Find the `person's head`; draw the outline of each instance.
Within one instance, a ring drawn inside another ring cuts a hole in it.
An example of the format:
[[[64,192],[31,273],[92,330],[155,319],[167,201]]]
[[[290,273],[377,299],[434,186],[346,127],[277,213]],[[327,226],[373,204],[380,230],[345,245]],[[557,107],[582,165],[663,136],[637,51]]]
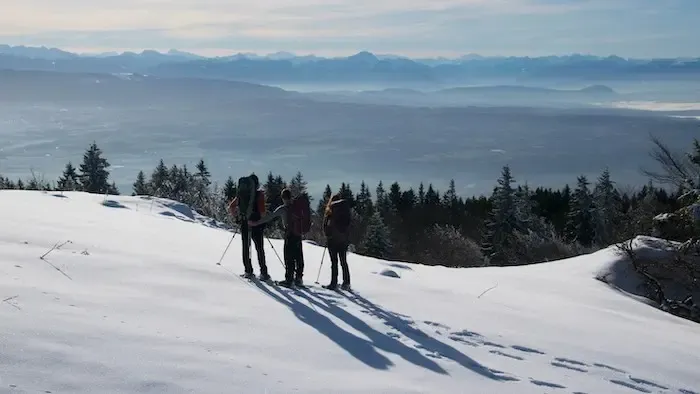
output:
[[[287,188],[286,188],[282,190],[281,195],[282,200],[285,205],[287,205],[291,202],[292,198],[292,196],[291,191]]]
[[[342,199],[342,195],[339,193],[337,193],[330,198],[326,206],[325,212],[325,216],[329,216],[331,213],[331,207],[332,203],[341,199]]]

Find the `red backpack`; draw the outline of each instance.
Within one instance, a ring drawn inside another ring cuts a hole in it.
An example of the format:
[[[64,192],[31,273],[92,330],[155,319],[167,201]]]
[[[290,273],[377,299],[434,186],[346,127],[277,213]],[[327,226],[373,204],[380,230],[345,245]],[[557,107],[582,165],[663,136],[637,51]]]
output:
[[[311,227],[311,215],[310,202],[306,193],[294,198],[288,209],[288,228],[289,232],[297,236],[301,236],[309,232]]]

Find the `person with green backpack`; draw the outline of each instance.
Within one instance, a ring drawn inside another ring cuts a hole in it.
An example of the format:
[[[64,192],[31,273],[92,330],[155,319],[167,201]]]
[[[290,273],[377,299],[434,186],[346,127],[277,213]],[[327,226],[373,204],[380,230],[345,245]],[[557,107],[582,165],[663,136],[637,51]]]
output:
[[[254,173],[249,176],[239,178],[236,196],[229,205],[229,212],[235,218],[239,224],[242,243],[242,255],[245,273],[242,275],[247,278],[252,278],[254,275],[250,253],[251,239],[256,247],[258,262],[260,266],[260,280],[266,281],[270,280],[265,258],[264,243],[264,226],[250,228],[249,223],[250,220],[259,220],[265,213],[266,204],[264,192],[259,189],[259,182],[258,178]]]

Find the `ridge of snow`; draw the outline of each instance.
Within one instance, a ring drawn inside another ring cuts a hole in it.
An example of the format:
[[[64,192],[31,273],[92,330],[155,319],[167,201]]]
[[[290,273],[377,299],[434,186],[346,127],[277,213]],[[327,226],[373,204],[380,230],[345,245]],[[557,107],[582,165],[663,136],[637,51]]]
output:
[[[216,393],[368,393],[553,393],[557,392],[616,393],[700,393],[700,376],[697,372],[700,326],[643,304],[594,278],[611,271],[625,278],[619,255],[611,248],[569,259],[526,266],[460,269],[394,262],[348,254],[355,295],[339,294],[313,285],[325,249],[304,242],[306,292],[286,290],[242,280],[241,243],[236,235],[220,266],[216,265],[233,234],[179,202],[141,197],[2,190],[0,198],[0,392],[103,393],[197,392]],[[283,256],[282,240],[265,240],[267,262],[273,279],[283,279],[283,268],[275,253]],[[326,252],[320,283],[329,281],[330,263]],[[381,275],[385,269],[396,272],[398,277]],[[253,248],[253,267],[259,272]],[[658,249],[646,242],[649,253]]]

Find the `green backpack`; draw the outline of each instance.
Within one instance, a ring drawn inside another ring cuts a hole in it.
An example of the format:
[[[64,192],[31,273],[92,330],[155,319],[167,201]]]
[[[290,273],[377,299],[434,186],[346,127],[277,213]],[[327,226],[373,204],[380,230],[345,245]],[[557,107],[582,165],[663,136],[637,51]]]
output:
[[[239,214],[242,218],[249,219],[253,211],[257,189],[257,186],[251,176],[240,177],[238,181],[237,192],[238,209]]]

